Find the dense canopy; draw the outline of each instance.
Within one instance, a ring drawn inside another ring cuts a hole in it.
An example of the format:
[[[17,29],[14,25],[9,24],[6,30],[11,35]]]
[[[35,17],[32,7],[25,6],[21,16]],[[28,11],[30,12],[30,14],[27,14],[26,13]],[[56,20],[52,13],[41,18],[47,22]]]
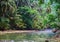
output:
[[[60,0],[0,0],[0,30],[25,30],[23,29],[28,30],[33,30],[31,29],[39,30],[47,28],[59,28],[60,30]]]

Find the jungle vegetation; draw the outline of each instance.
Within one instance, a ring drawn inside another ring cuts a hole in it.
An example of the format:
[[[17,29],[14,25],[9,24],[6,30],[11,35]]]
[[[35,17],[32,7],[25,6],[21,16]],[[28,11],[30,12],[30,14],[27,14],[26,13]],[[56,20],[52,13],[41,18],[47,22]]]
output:
[[[35,30],[33,29],[38,30],[39,30],[47,28],[59,28],[60,30],[60,0],[0,0],[0,30]]]

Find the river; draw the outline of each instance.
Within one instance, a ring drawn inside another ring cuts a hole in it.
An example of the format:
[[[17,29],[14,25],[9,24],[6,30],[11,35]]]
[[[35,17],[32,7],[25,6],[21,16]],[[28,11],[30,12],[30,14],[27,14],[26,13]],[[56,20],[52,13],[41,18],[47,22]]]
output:
[[[19,33],[13,33],[7,34],[9,33],[2,35],[0,35],[0,42],[45,42],[46,39],[50,39],[56,34],[54,33],[53,33],[51,29],[47,29],[43,31],[40,31],[31,32]],[[51,42],[55,42],[55,40],[48,40]]]

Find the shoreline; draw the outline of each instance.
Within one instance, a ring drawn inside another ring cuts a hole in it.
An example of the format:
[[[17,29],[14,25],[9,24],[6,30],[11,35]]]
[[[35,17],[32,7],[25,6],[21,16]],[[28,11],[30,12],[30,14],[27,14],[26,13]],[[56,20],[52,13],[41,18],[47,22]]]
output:
[[[5,31],[0,31],[0,35],[6,34],[9,33],[26,33],[27,32],[28,33],[33,32],[37,32],[37,30],[7,30]]]
[[[27,33],[38,32],[40,30],[8,30],[4,31],[0,31],[0,35],[3,35],[13,33]],[[59,39],[60,41],[60,38],[58,37],[53,37],[53,39]]]

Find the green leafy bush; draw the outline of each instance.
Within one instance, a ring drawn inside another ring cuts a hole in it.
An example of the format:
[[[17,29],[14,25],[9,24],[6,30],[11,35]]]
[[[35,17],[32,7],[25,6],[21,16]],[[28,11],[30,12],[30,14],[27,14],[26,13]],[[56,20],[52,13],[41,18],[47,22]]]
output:
[[[10,27],[9,22],[10,22],[8,18],[1,17],[0,20],[0,29],[4,30],[5,28],[5,30],[9,29],[9,25]]]
[[[30,29],[28,28],[33,29],[31,28],[36,29],[40,28],[39,23],[39,16],[40,18],[39,14],[40,15],[38,11],[34,9],[30,8],[26,6],[24,7],[19,7],[18,12],[19,12],[18,15],[19,13],[22,17],[23,21],[26,25],[27,28]]]

